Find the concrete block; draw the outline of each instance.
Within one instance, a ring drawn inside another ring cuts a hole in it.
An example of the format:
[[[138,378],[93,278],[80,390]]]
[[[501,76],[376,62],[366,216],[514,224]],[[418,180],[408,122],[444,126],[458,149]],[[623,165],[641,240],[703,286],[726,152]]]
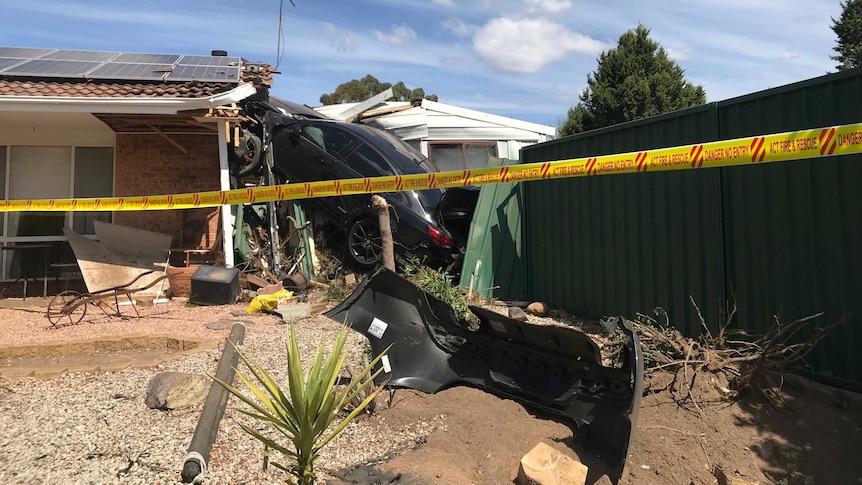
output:
[[[148,338],[148,342],[147,347],[151,349],[163,349],[167,347],[167,341],[168,337],[161,335],[150,335]]]
[[[123,350],[140,349],[144,349],[148,348],[148,336],[144,334],[143,334],[124,337],[123,342]]]
[[[74,341],[69,343],[69,355],[92,355],[96,350],[95,341],[91,340],[85,340],[83,341]]]
[[[122,338],[115,338],[113,339],[100,339],[95,342],[95,348],[96,352],[115,352],[123,350],[124,343]]]
[[[307,303],[296,303],[298,304],[282,305],[275,309],[275,312],[281,315],[282,319],[287,322],[302,319],[310,316],[310,305]]]

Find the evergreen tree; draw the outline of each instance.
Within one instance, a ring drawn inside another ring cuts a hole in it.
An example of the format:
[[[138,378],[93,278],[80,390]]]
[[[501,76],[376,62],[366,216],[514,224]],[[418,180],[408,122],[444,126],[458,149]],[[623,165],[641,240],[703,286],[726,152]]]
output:
[[[567,118],[558,125],[558,136],[564,136],[703,104],[707,101],[704,89],[685,80],[683,71],[673,60],[669,59],[664,49],[656,42],[649,38],[649,29],[640,24],[636,29],[629,30],[620,37],[618,46],[599,55],[597,70],[587,76],[588,87],[579,95],[580,102],[568,110]]]
[[[832,30],[837,35],[837,42],[833,50],[839,54],[830,58],[838,62],[837,69],[841,71],[857,67],[862,63],[862,0],[849,0],[841,3],[842,13],[838,20],[833,18]]]
[[[389,88],[392,88],[395,101],[408,101],[425,98],[434,101],[439,100],[436,95],[425,95],[424,89],[418,88],[411,90],[402,82],[398,82],[394,86],[389,83],[382,83],[372,75],[368,74],[360,80],[355,79],[341,84],[337,86],[334,92],[320,96],[320,102],[324,105],[358,102],[363,101]]]

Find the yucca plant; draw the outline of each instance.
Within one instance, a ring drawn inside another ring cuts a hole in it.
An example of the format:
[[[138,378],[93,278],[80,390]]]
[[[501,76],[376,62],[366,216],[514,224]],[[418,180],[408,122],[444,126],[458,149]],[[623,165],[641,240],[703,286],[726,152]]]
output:
[[[286,394],[267,372],[237,349],[237,353],[251,374],[251,379],[237,369],[236,374],[254,397],[248,396],[217,378],[212,378],[235,396],[251,407],[253,411],[239,409],[242,413],[268,424],[292,445],[269,438],[247,425],[240,425],[246,432],[264,444],[264,469],[270,464],[296,477],[298,485],[311,485],[315,483],[314,462],[322,448],[347,427],[380,392],[382,385],[370,393],[335,426],[329,429],[350,403],[365,390],[382,371],[382,367],[371,372],[388,348],[375,358],[340,391],[334,390],[347,355],[348,346],[346,342],[349,328],[344,326],[336,339],[333,350],[324,358],[324,342],[320,343],[307,375],[303,370],[297,342],[295,324],[291,321],[287,352],[288,388]],[[296,463],[288,465],[270,460],[270,450],[274,450]]]

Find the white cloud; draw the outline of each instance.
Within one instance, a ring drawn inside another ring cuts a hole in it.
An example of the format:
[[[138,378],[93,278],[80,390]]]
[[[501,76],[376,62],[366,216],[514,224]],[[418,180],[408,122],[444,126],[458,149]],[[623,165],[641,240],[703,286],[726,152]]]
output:
[[[793,51],[787,51],[781,53],[780,58],[783,60],[794,60],[799,58],[800,56],[799,52]]]
[[[463,57],[455,56],[447,56],[439,58],[440,65],[445,68],[452,69],[456,69],[465,64],[465,60]]]
[[[692,55],[691,51],[687,49],[683,48],[675,49],[677,48],[667,48],[666,51],[667,57],[675,61],[682,61],[691,59]]]
[[[415,31],[405,24],[402,25],[394,26],[390,34],[378,31],[373,31],[379,41],[390,44],[400,45],[412,40],[416,39],[417,35]]]
[[[467,25],[463,20],[455,18],[450,18],[441,22],[441,27],[451,32],[459,37],[465,37],[469,35],[476,30],[476,27],[471,25]]]
[[[334,24],[327,22],[323,22],[324,34],[332,47],[333,47],[340,52],[347,52],[354,51],[356,47],[353,37],[349,32],[339,30]]]
[[[454,0],[432,0],[432,3],[448,8],[454,7],[456,5],[455,4]]]
[[[573,53],[596,55],[610,47],[603,43],[569,30],[561,24],[542,18],[529,19],[496,18],[491,20],[477,32],[473,39],[474,49],[483,60],[497,70],[519,73],[535,73],[547,64],[562,59]]]
[[[568,0],[525,0],[527,13],[534,14],[544,14],[557,15],[571,8],[573,4]]]

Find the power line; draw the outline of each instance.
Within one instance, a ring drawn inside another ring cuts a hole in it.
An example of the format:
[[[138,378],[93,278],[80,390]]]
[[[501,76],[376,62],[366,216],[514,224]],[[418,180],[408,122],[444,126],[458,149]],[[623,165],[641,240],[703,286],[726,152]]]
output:
[[[280,65],[282,58],[284,54],[284,44],[283,17],[283,6],[284,0],[280,0],[279,13],[278,31],[277,38],[277,44],[276,63],[275,70],[277,71]],[[294,0],[289,0],[292,6],[295,7]]]

